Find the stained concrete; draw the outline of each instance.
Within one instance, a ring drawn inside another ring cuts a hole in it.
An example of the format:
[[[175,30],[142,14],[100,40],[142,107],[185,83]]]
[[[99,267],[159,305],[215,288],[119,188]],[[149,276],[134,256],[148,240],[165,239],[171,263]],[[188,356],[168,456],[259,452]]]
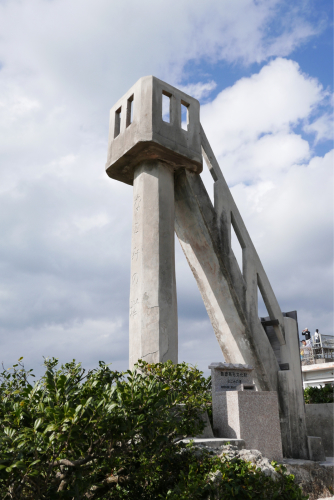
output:
[[[303,391],[297,325],[295,320],[288,317],[283,317],[284,322],[285,336],[286,343],[281,346],[281,362],[289,365],[289,370],[280,370],[278,373],[278,394],[281,411],[281,425],[282,437],[284,444],[284,457],[302,458],[306,459],[309,458],[308,453],[305,405]]]
[[[130,370],[139,359],[154,363],[170,360],[177,364],[178,359],[178,331],[176,285],[175,275],[174,212],[174,179],[173,170],[167,165],[158,161],[147,161],[140,164],[135,171],[133,194],[133,215],[131,261],[130,300],[129,326]]]
[[[306,410],[306,422],[308,435],[312,436],[313,435],[322,437],[322,442],[325,454],[328,457],[334,457],[334,403],[323,403],[321,404],[308,404],[305,406]]]
[[[134,210],[130,310],[130,368],[139,357],[152,361],[177,360],[177,323],[173,241],[171,228],[173,196],[173,179],[175,174],[175,230],[196,280],[218,341],[227,362],[247,364],[254,366],[254,382],[258,391],[278,391],[284,456],[307,457],[304,410],[301,401],[302,387],[297,373],[300,361],[295,348],[296,319],[289,318],[290,323],[285,321],[269,281],[199,120],[199,105],[198,100],[151,76],[140,79],[111,109],[107,164],[106,169],[110,177],[134,186]],[[258,317],[257,298],[258,287],[262,294],[275,335],[267,336]],[[197,174],[202,171],[202,152],[213,178],[215,203],[213,207],[201,180]],[[231,247],[231,226],[233,226],[243,252],[243,264],[241,272]],[[162,114],[163,95],[170,97],[170,121],[166,121]],[[187,131],[181,128],[181,104],[188,109]],[[143,211],[136,204],[140,197]]]
[[[321,462],[326,460],[326,456],[325,455],[321,437],[312,436],[308,436],[307,438],[308,442],[309,456],[310,460],[317,461]]]
[[[225,357],[228,362],[252,364],[255,369],[254,381],[258,390],[270,390],[278,392],[284,456],[308,459],[308,453],[306,441],[305,410],[302,401],[302,386],[300,372],[300,357],[295,348],[297,340],[297,323],[295,319],[284,317],[281,311],[267,276],[210,146],[202,129],[202,151],[214,179],[215,206],[211,208],[206,191],[196,176],[188,172],[177,176],[176,183],[176,231],[182,247],[195,276],[216,335]],[[276,356],[272,345],[262,326],[258,316],[258,288],[260,289],[272,322],[279,351],[279,357]],[[243,251],[243,272],[241,272],[231,248],[231,227],[232,223]],[[201,240],[191,234],[194,227],[202,229]],[[280,371],[279,363],[289,365],[290,373]],[[217,293],[224,282],[231,293],[222,292]],[[289,339],[286,343],[285,325],[289,325]],[[234,310],[233,319],[228,315]],[[235,312],[239,317],[239,324],[235,317]],[[183,202],[178,210],[179,200]],[[187,216],[183,211],[188,208]],[[190,228],[186,227],[190,220]],[[288,352],[293,344],[292,352]],[[215,253],[216,259],[211,257]]]
[[[249,327],[244,313],[223,260],[223,256],[219,250],[217,235],[214,228],[215,224],[214,210],[200,177],[187,171],[180,171],[175,177],[175,230],[185,255],[196,280],[217,339],[222,350],[226,361],[230,363],[247,364],[254,367],[254,382],[258,390],[269,390],[275,383],[279,366],[266,336],[260,324],[261,337],[257,339]],[[262,346],[262,357],[257,353]],[[268,365],[266,370],[264,362]]]
[[[200,106],[198,100],[153,76],[141,77],[111,109],[110,114],[108,148],[108,154],[106,166],[107,174],[112,178],[131,185],[133,181],[135,168],[141,161],[160,159],[169,164],[173,169],[184,168],[200,173],[203,167],[201,144],[199,113]],[[162,113],[162,103],[163,95],[170,97],[170,122],[164,121]],[[181,127],[181,104],[186,105],[188,116],[187,131]],[[130,124],[128,110],[130,105],[133,106],[133,120]],[[117,127],[117,123],[121,114],[119,131]]]
[[[198,173],[202,172],[202,162],[199,111],[199,102],[187,94],[152,76],[140,78],[111,109],[106,170],[109,177],[134,186],[130,306],[130,369],[140,357],[149,362],[163,362],[170,359],[177,364],[177,310],[175,276],[174,238],[174,170],[185,169]],[[181,125],[181,110],[182,104],[187,111],[187,125],[185,131]],[[169,118],[163,115],[162,103],[164,95],[169,101]]]

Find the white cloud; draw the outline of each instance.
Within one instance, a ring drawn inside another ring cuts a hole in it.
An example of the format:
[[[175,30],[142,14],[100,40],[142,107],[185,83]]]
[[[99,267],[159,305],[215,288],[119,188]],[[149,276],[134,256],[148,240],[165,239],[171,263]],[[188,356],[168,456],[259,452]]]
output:
[[[302,322],[327,334],[332,334],[333,252],[333,150],[322,157],[314,157],[309,143],[296,131],[304,126],[305,131],[318,133],[318,140],[329,137],[328,95],[317,80],[303,74],[295,62],[278,58],[263,68],[259,73],[240,80],[233,86],[222,91],[212,102],[202,106],[201,119],[214,151],[217,156],[224,175],[232,187],[233,194],[283,310],[297,309]],[[212,181],[206,173],[203,177],[209,193],[212,188]],[[325,113],[310,125],[313,116]]]
[[[1,357],[0,362],[4,361],[5,367],[10,367],[22,355],[27,368],[34,367],[34,373],[39,377],[43,372],[43,357],[47,358],[56,357],[62,362],[67,362],[73,359],[80,361],[86,369],[92,369],[97,367],[100,360],[113,364],[112,369],[123,370],[128,360],[128,345],[122,341],[127,332],[125,326],[120,319],[112,320],[102,319],[87,319],[66,325],[62,324],[54,324],[37,328],[32,326],[24,328],[15,334],[2,338],[2,355],[6,352],[6,358]],[[14,338],[16,343],[13,350],[13,342]],[[7,353],[13,353],[9,357]]]
[[[327,140],[333,140],[333,113],[325,113],[311,123],[304,126],[305,133],[311,133],[315,134],[315,144]]]
[[[329,323],[332,299],[333,243],[332,238],[333,224],[333,200],[332,191],[334,150],[322,157],[312,158],[308,164],[294,165],[287,171],[276,176],[269,189],[265,189],[262,182],[249,186],[240,183],[232,188],[232,193],[243,216],[249,231],[278,297],[285,307],[298,310],[303,315],[307,309],[314,326],[316,322],[322,323],[328,334],[331,327]]]
[[[16,80],[27,89],[36,91],[42,100],[58,101],[58,105],[79,103],[86,99],[85,107],[95,113],[109,105],[143,74],[152,74],[167,79],[171,84],[183,79],[183,66],[189,61],[204,58],[211,61],[224,60],[230,62],[240,61],[245,64],[260,62],[273,55],[287,55],[317,30],[306,20],[303,2],[277,16],[283,2],[276,0],[253,0],[192,2],[190,10],[189,0],[180,0],[170,8],[160,2],[146,0],[139,3],[133,0],[124,3],[98,0],[93,3],[86,0],[59,0],[55,2],[46,2],[42,0],[29,0],[25,2],[4,2],[0,4],[1,20],[0,60],[10,81]]]
[[[187,86],[178,86],[181,90],[190,95],[198,100],[206,97],[217,87],[217,83],[213,80],[205,83],[201,82],[185,85]]]
[[[109,108],[138,78],[146,74],[153,74],[175,85],[186,82],[190,74],[183,71],[188,63],[198,64],[203,60],[212,65],[221,60],[245,65],[274,56],[287,54],[316,31],[303,16],[303,2],[282,17],[277,26],[277,13],[282,2],[275,0],[210,0],[203,2],[178,1],[173,8],[152,0],[122,2],[75,0],[48,2],[41,0],[0,2],[0,135],[1,184],[0,189],[0,262],[2,273],[0,289],[0,312],[3,360],[15,359],[23,354],[32,363],[43,354],[75,357],[94,364],[100,356],[124,363],[127,356],[128,335],[127,330],[132,202],[131,187],[109,180],[104,172]],[[256,175],[252,210],[261,215],[267,208],[267,196],[276,193],[284,172],[297,164],[307,164],[311,153],[307,142],[291,129],[300,121],[311,122],[310,113],[322,99],[323,91],[319,83],[301,73],[295,62],[277,59],[252,78],[241,80],[218,96],[211,104],[203,107],[203,118],[209,137],[229,180],[241,183]],[[215,356],[215,340],[194,281],[182,256],[177,253],[181,355],[193,361],[201,357],[203,364],[220,358],[219,347]],[[202,99],[215,88],[212,80],[199,65],[199,81],[185,87]],[[302,285],[297,285],[294,292],[297,296]],[[190,343],[194,331],[197,342]],[[274,224],[269,217],[263,224]],[[273,232],[272,241],[279,244]]]
[[[232,191],[283,310],[297,309],[301,321],[328,334],[332,334],[332,262],[333,248],[332,237],[333,227],[332,212],[333,204],[332,179],[333,153],[314,159],[308,142],[294,132],[294,127],[300,123],[308,123],[314,112],[319,113],[327,97],[318,82],[301,73],[297,65],[290,61],[276,60],[250,79],[242,79],[229,89],[224,90],[213,103],[205,106],[201,116],[206,120],[209,138],[213,137],[212,144],[215,152],[219,152],[218,156],[224,175],[233,186]],[[319,132],[324,137],[330,134],[326,114],[323,119],[319,119]],[[312,132],[312,127],[305,125],[306,132]],[[276,85],[276,91],[272,94],[272,84]],[[257,113],[253,104],[258,103]]]
[[[279,57],[262,68],[259,73],[240,80],[233,86],[223,90],[213,101],[203,106],[201,110],[201,120],[215,153],[222,164],[228,181],[233,184],[244,181],[251,182],[255,179],[272,177],[278,171],[288,169],[291,165],[307,160],[311,154],[308,142],[299,135],[293,132],[294,127],[308,119],[314,110],[326,99],[327,95],[318,81],[302,73],[297,63]]]
[[[243,78],[234,85],[224,90],[210,103],[201,108],[201,119],[209,136],[215,147],[216,154],[223,154],[229,151],[239,148],[241,144],[256,139],[262,134],[289,131],[291,127],[307,117],[311,112],[325,97],[321,84],[315,79],[301,73],[299,66],[295,61],[277,58],[262,68],[260,72],[248,78]]]

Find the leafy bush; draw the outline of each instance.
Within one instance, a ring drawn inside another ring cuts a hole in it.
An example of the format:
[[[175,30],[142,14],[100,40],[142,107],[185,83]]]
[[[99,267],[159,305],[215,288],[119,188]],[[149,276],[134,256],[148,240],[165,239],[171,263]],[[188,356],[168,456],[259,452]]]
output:
[[[283,466],[272,463],[277,473],[276,481],[264,474],[252,464],[237,458],[230,460],[224,460],[217,456],[210,456],[207,451],[199,459],[193,452],[187,463],[187,467],[180,472],[177,482],[172,490],[168,491],[166,496],[157,497],[169,500],[205,499],[230,500],[234,498],[240,500],[267,500],[271,499],[290,500],[305,500],[309,497],[303,496],[301,489],[295,484],[293,475],[286,475],[286,470]]]
[[[323,387],[308,387],[304,390],[304,394],[305,404],[333,403],[334,399],[333,398],[333,387],[330,385],[326,385]]]
[[[0,498],[16,500],[89,499],[149,500],[158,499],[174,500],[178,499],[263,498],[302,499],[301,492],[293,482],[292,476],[286,476],[282,470],[276,482],[242,460],[223,461],[204,452],[200,454],[179,441],[180,437],[199,434],[204,425],[200,415],[210,404],[210,395],[207,390],[209,382],[200,371],[184,363],[177,365],[170,363],[150,365],[140,360],[135,371],[122,373],[112,370],[101,361],[98,369],[87,372],[74,361],[58,368],[58,360],[45,360],[45,374],[34,385],[29,382],[30,371],[26,371],[20,360],[12,371],[4,370],[0,376]]]

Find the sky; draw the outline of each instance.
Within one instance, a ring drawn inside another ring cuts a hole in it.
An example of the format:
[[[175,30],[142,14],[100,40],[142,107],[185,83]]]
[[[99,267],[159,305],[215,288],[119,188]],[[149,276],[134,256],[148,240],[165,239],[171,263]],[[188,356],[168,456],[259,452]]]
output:
[[[128,327],[132,209],[132,187],[112,180],[105,173],[110,108],[141,76],[154,75],[201,100],[201,122],[257,250],[283,311],[297,310],[300,328],[333,335],[333,125],[333,8],[331,0],[192,0],[165,3],[160,0],[93,0],[0,0],[0,359],[7,368],[23,355],[25,366],[40,374],[44,357],[56,357],[63,363],[75,358],[87,368],[97,367],[99,359],[112,364],[113,369],[128,369]],[[195,281],[176,238],[176,269],[179,323],[179,360],[195,364],[207,375],[210,362],[224,361]],[[214,184],[205,166],[201,175],[211,198]],[[234,240],[233,249],[238,257],[238,245]],[[260,301],[260,316],[265,313]]]

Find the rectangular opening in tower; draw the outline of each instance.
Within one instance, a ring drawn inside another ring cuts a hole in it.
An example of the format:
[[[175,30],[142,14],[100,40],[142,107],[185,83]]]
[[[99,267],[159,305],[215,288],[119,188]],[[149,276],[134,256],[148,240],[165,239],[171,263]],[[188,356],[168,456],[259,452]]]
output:
[[[260,319],[269,318],[269,313],[267,309],[259,286],[257,286],[258,304],[258,315]]]
[[[162,120],[168,123],[171,123],[171,100],[172,94],[166,91],[162,91]]]
[[[189,121],[189,104],[182,100],[181,101],[181,128],[184,130],[188,131]]]
[[[128,127],[133,121],[133,107],[134,95],[132,95],[127,101],[127,110],[126,127]]]
[[[121,108],[122,110],[121,106],[115,113],[115,123],[114,134],[114,138],[115,138],[120,134],[121,124]]]
[[[231,214],[231,247],[234,255],[236,259],[240,270],[243,275],[243,250],[245,247],[245,245],[241,236],[240,231],[239,231],[235,220],[232,211]]]
[[[257,273],[257,280],[258,310],[258,314],[259,318],[274,352],[277,360],[279,364],[281,363],[280,344],[275,331],[275,320],[271,322],[271,318],[265,303],[264,292],[261,291],[262,285]]]

